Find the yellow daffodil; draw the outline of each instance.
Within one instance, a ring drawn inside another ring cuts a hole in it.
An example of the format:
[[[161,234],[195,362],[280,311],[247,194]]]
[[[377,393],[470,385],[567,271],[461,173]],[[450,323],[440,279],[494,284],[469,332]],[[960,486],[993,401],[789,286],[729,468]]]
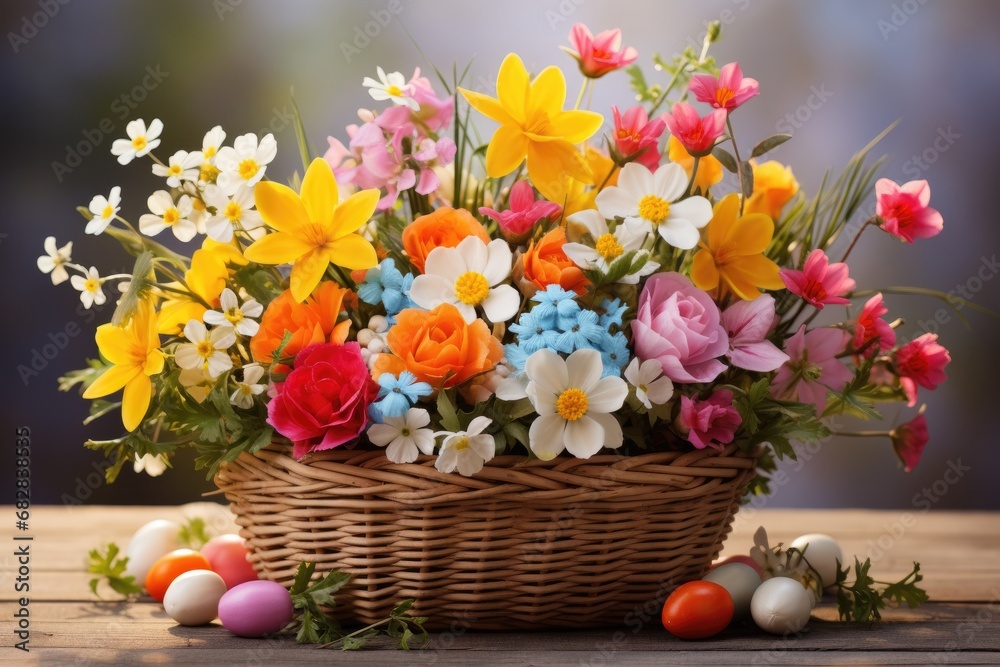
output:
[[[151,376],[160,373],[164,366],[164,357],[159,348],[159,338],[157,332],[157,314],[151,301],[143,301],[136,309],[130,321],[123,328],[106,323],[96,330],[96,341],[101,354],[114,365],[98,377],[83,394],[83,398],[90,399],[102,397],[124,388],[122,403],[122,417],[125,428],[129,431],[135,430],[141,422],[148,408],[152,390]]]
[[[710,187],[720,182],[723,177],[723,168],[720,162],[710,154],[698,160],[698,172],[693,185],[695,191],[700,190],[702,194],[706,193]],[[694,163],[694,159],[674,136],[670,136],[668,142],[668,160],[682,166],[690,179]]]
[[[616,185],[620,170],[610,157],[588,145],[585,152],[585,158],[596,185],[592,186],[568,176],[564,177],[552,193],[554,202],[563,206],[563,219],[583,210],[596,208],[595,200],[601,186],[607,187]]]
[[[245,256],[250,261],[265,264],[281,264],[294,262],[290,280],[291,293],[298,302],[304,301],[319,283],[330,263],[352,270],[370,269],[379,264],[375,248],[359,232],[374,214],[380,196],[377,189],[361,190],[340,203],[337,184],[331,168],[324,160],[317,158],[311,163],[302,181],[301,196],[290,188],[272,181],[260,182],[255,188],[256,207],[264,221],[275,231],[266,235],[246,249]]]
[[[218,307],[221,293],[225,288],[229,273],[229,264],[242,266],[248,263],[237,248],[230,244],[220,243],[206,238],[201,249],[193,252],[190,269],[184,274],[184,280],[193,296],[170,291],[163,292],[166,298],[161,307],[158,322],[158,333],[169,335],[179,335],[185,325],[192,319],[201,320],[207,309],[202,301],[213,307]],[[182,285],[176,283],[169,286],[179,289],[184,289]]]
[[[752,167],[754,179],[754,189],[752,194],[747,200],[744,207],[744,213],[762,213],[776,220],[780,218],[783,208],[799,192],[799,184],[795,178],[790,167],[773,160],[758,164],[752,163]]]
[[[707,238],[700,243],[700,249],[693,258],[690,276],[695,285],[706,291],[720,288],[723,293],[728,291],[745,300],[752,300],[761,295],[759,289],[780,289],[785,286],[779,277],[779,268],[777,264],[763,255],[773,236],[774,226],[772,220],[764,214],[754,213],[739,217],[739,195],[731,193],[715,204],[712,218],[707,228]]]
[[[464,89],[459,89],[471,106],[500,124],[489,144],[486,155],[486,170],[489,177],[498,178],[511,173],[526,159],[528,173],[534,185],[549,201],[557,201],[558,190],[565,174],[587,185],[594,182],[585,159],[575,145],[584,142],[596,133],[604,120],[599,113],[580,110],[563,111],[567,87],[562,71],[554,66],[546,67],[532,81],[521,59],[513,52],[505,58],[498,73],[496,98]]]

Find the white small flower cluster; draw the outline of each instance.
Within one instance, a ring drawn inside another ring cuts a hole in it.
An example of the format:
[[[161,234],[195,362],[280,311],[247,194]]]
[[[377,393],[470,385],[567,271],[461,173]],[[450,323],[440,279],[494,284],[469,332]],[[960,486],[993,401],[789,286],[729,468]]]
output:
[[[361,349],[361,355],[369,369],[373,368],[376,359],[386,348],[386,334],[389,328],[387,317],[380,315],[376,315],[369,319],[367,328],[361,329],[358,333],[356,339]]]

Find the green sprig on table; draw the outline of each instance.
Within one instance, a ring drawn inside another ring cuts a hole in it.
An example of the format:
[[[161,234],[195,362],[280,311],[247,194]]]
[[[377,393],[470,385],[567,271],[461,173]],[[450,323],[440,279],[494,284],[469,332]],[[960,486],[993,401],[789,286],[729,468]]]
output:
[[[118,558],[121,549],[112,541],[104,547],[91,549],[89,553],[88,572],[97,576],[89,581],[89,586],[94,595],[100,597],[98,587],[103,580],[116,592],[125,596],[138,595],[142,590],[141,586],[135,582],[134,576],[124,574],[128,561],[128,557]]]
[[[919,563],[915,562],[912,571],[899,581],[894,583],[876,581],[870,575],[871,561],[868,557],[863,564],[855,557],[853,584],[846,584],[852,568],[844,568],[838,559],[837,592],[838,612],[841,620],[873,623],[881,620],[881,611],[890,603],[897,606],[905,602],[910,608],[915,608],[929,599],[927,592],[917,585],[922,579]]]

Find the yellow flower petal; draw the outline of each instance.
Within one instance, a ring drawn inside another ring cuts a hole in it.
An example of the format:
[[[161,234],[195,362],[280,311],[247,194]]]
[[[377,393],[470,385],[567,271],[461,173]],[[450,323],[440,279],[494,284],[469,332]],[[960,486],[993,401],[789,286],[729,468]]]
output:
[[[156,332],[166,335],[178,335],[186,323],[192,319],[201,320],[207,310],[204,306],[197,302],[185,300],[178,300],[165,303],[161,308]]]
[[[147,355],[143,369],[143,373],[148,376],[159,374],[163,370],[164,364],[164,355],[158,350],[153,350]]]
[[[757,298],[760,294],[757,288],[776,290],[784,288],[784,284],[778,275],[779,267],[771,260],[761,255],[750,255],[752,256],[741,257],[726,266],[722,277],[736,295],[745,300],[751,300]]]
[[[471,106],[484,115],[502,124],[517,124],[517,122],[506,110],[497,99],[477,92],[459,88],[459,90]]]
[[[116,365],[111,367],[99,376],[87,389],[82,398],[91,399],[102,397],[120,390],[130,381],[138,375],[142,374],[142,368],[137,365]]]
[[[271,181],[261,181],[255,187],[254,193],[256,208],[265,222],[273,229],[284,232],[289,232],[300,226],[310,222],[308,214],[298,194],[287,186]]]
[[[593,184],[593,177],[586,162],[575,146],[566,141],[559,140],[543,143],[532,143],[528,144],[527,169],[531,180],[538,190],[548,199],[558,195],[563,188],[562,183],[566,175],[578,181],[589,184]]]
[[[565,111],[557,113],[551,119],[552,134],[556,135],[574,144],[581,143],[593,136],[600,128],[603,123],[603,116],[597,112],[582,111]]]
[[[524,123],[527,117],[527,102],[529,94],[529,78],[528,73],[520,57],[511,52],[504,60],[498,72],[497,87],[497,94],[499,103],[505,111],[518,124]]]
[[[275,232],[267,235],[258,240],[246,249],[245,255],[250,261],[262,264],[281,264],[288,263],[309,252],[314,248],[302,239],[292,234],[281,232]]]
[[[774,231],[774,224],[768,216],[759,213],[755,214],[745,215],[734,222],[725,238],[725,245],[730,253],[738,255],[754,255],[763,253],[771,241]]]
[[[563,73],[558,67],[550,66],[542,70],[531,83],[528,99],[527,118],[531,119],[539,111],[551,117],[560,113],[565,102],[566,92],[566,86]]]
[[[380,192],[376,189],[367,189],[355,193],[336,206],[333,216],[333,221],[330,227],[330,238],[337,239],[356,232],[368,222],[374,214],[380,198]]]
[[[690,271],[690,277],[695,286],[703,290],[708,291],[714,289],[718,286],[720,277],[719,272],[715,263],[715,258],[709,250],[702,248],[694,255]]]
[[[339,200],[338,186],[332,170],[328,163],[321,158],[317,158],[312,161],[303,178],[300,198],[311,221],[325,225],[332,222],[335,208]]]
[[[105,358],[113,364],[128,364],[131,360],[130,350],[132,346],[131,341],[125,329],[111,324],[103,324],[97,328],[95,336],[99,351]]]
[[[293,265],[290,280],[290,289],[293,297],[299,302],[305,301],[320,282],[329,264],[329,251],[324,248],[313,250],[298,258]]]
[[[697,173],[694,179],[693,188],[703,194],[707,193],[710,187],[720,182],[724,176],[722,164],[714,157],[709,155],[699,159]],[[690,178],[694,163],[694,158],[685,150],[683,146],[673,135],[668,138],[668,160],[682,166]]]
[[[731,227],[736,220],[739,212],[739,195],[731,192],[714,205],[713,216],[708,225],[708,245],[714,252],[718,252],[721,247],[725,242]]]
[[[122,403],[122,419],[126,430],[133,431],[140,425],[150,403],[152,387],[149,377],[140,373],[125,385]]]
[[[498,178],[513,172],[521,163],[524,159],[528,149],[528,139],[517,125],[506,124],[497,129],[488,145],[485,164],[487,173],[491,178]]]
[[[350,234],[330,243],[327,250],[330,261],[338,266],[353,270],[363,270],[375,267],[378,263],[378,257],[372,244],[358,234]]]

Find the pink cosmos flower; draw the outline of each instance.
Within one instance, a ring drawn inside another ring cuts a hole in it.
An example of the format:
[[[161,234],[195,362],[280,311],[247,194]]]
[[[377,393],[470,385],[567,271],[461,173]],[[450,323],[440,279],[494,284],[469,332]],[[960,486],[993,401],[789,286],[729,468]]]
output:
[[[785,351],[791,359],[778,370],[772,385],[772,395],[780,399],[791,400],[814,405],[817,415],[822,415],[827,403],[827,395],[831,389],[840,393],[854,375],[837,357],[845,348],[850,336],[847,332],[840,329],[818,328],[807,332],[803,324],[798,331],[786,341]]]
[[[656,118],[650,121],[644,107],[638,105],[630,108],[622,115],[616,105],[612,107],[614,130],[613,137],[618,151],[627,159],[637,155],[633,160],[654,171],[658,168],[661,155],[658,148],[659,138],[667,125],[662,118]]]
[[[612,71],[628,66],[637,59],[637,51],[631,47],[621,48],[621,31],[617,29],[604,31],[595,36],[591,32],[583,23],[577,23],[572,27],[569,37],[572,48],[562,47],[570,56],[577,60],[581,73],[590,78],[598,78]]]
[[[635,354],[640,360],[655,359],[660,361],[664,375],[676,383],[701,383],[713,381],[727,366],[718,359],[730,349],[728,335],[721,323],[721,312],[708,294],[694,286],[688,278],[676,272],[654,274],[647,281],[639,298],[636,318],[632,323]]]
[[[936,209],[929,207],[930,189],[926,180],[910,181],[901,186],[889,179],[883,178],[877,181],[875,189],[876,195],[876,214],[882,219],[881,228],[899,239],[912,244],[915,238],[928,238],[937,235],[943,229],[943,218]]]
[[[900,383],[908,398],[908,406],[913,407],[917,403],[918,385],[931,391],[946,380],[945,367],[951,360],[950,354],[946,348],[936,342],[938,337],[936,334],[926,333],[900,348],[893,356],[893,364],[900,379]]]
[[[709,399],[702,401],[682,396],[680,410],[677,420],[678,429],[695,448],[702,449],[709,447],[720,450],[734,439],[735,432],[743,421],[733,403],[733,393],[723,388],[713,393]]]
[[[727,308],[722,314],[722,323],[729,336],[730,349],[726,354],[733,366],[753,371],[769,372],[777,369],[789,360],[789,356],[780,350],[771,342],[766,339],[775,317],[775,299],[770,295],[765,294],[751,301],[740,300]]]
[[[919,462],[924,449],[929,440],[929,435],[925,415],[921,413],[910,421],[898,426],[890,432],[893,449],[903,464],[905,472],[911,472]]]
[[[888,308],[883,304],[883,295],[879,292],[867,301],[855,321],[855,331],[853,345],[855,350],[864,350],[864,356],[869,357],[884,349],[890,349],[895,345],[896,339],[895,330],[881,317],[888,312]]]
[[[692,106],[683,102],[678,102],[673,105],[671,112],[662,116],[671,134],[681,143],[691,156],[703,157],[709,154],[716,141],[724,133],[727,115],[727,111],[722,108],[717,108],[702,118]]]
[[[713,107],[731,112],[744,103],[759,94],[759,84],[757,80],[750,78],[744,78],[739,63],[733,62],[722,67],[718,78],[705,74],[693,75],[688,88],[698,101],[711,104]]]
[[[849,305],[850,301],[842,296],[854,290],[856,282],[848,277],[848,267],[846,263],[838,262],[830,264],[827,256],[822,249],[814,249],[807,258],[802,271],[782,268],[779,272],[779,276],[790,291],[818,309],[822,310],[824,305],[831,304]]]
[[[536,224],[542,219],[558,217],[562,211],[562,206],[542,199],[536,201],[534,190],[529,182],[520,179],[511,188],[509,198],[510,210],[500,212],[488,207],[479,207],[479,213],[489,217],[497,222],[506,238],[512,242],[519,242],[532,232]]]

